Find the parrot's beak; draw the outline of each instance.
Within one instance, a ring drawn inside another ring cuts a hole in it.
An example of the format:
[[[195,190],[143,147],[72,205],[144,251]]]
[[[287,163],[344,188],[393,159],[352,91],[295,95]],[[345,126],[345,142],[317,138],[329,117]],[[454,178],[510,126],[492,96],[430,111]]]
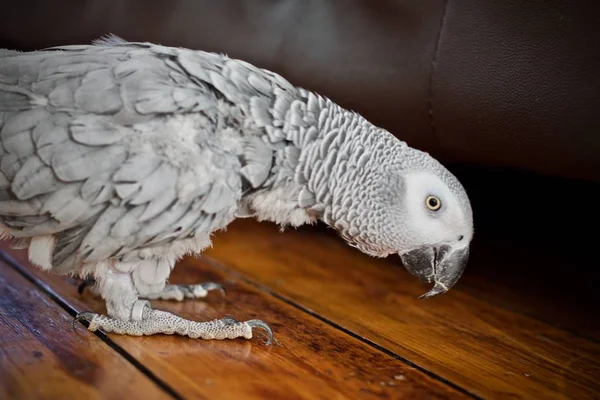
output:
[[[416,249],[400,255],[402,261],[406,269],[413,275],[423,280],[430,282],[434,281],[434,287],[428,292],[418,298],[429,298],[446,292],[454,286],[460,278],[466,266],[469,255],[469,246],[459,247],[453,247],[449,245],[443,245],[438,247],[432,247],[428,246]]]

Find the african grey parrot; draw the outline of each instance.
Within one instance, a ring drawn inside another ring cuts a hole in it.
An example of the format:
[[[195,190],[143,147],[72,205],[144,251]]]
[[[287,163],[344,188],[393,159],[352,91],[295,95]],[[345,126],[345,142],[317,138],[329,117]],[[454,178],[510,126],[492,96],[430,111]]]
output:
[[[210,282],[187,286],[165,284],[177,260],[186,254],[200,254],[211,242],[211,235],[241,216],[294,226],[321,221],[337,230],[348,244],[375,258],[397,253],[410,273],[435,284],[422,298],[446,292],[458,281],[466,265],[473,232],[473,217],[469,199],[458,179],[429,154],[413,148],[359,115],[343,108],[323,96],[293,85],[278,74],[221,54],[126,41],[111,35],[87,45],[64,46],[29,52],[0,50],[0,236],[16,238],[27,248],[30,262],[45,271],[95,279],[97,292],[106,300],[107,316],[84,311],[76,319],[89,321],[89,329],[131,335],[176,334],[205,339],[252,338],[252,328],[264,328],[273,338],[269,325],[259,320],[240,322],[229,318],[197,323],[151,307],[147,299],[170,299],[199,298],[221,285]]]

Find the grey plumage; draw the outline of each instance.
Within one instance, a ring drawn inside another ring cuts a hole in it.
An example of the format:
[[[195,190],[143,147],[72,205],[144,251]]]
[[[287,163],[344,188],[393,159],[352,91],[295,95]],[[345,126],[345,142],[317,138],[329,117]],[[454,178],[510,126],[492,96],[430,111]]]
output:
[[[272,153],[260,139],[258,129],[254,128],[258,139],[244,138],[243,111],[226,113],[221,108],[236,108],[235,104],[221,98],[238,100],[236,82],[250,92],[243,96],[250,102],[268,101],[255,96],[268,90],[271,84],[256,68],[230,62],[223,56],[142,44],[108,46],[102,43],[97,46],[76,46],[33,53],[3,52],[0,70],[1,91],[3,163],[3,178],[10,182],[13,199],[5,200],[2,208],[19,201],[24,203],[37,196],[49,194],[36,220],[54,228],[44,232],[59,235],[68,229],[73,237],[73,225],[88,208],[99,208],[95,225],[107,228],[88,230],[81,250],[81,262],[99,261],[124,245],[132,249],[153,244],[153,237],[172,229],[189,235],[190,225],[202,214],[226,213],[226,217],[214,221],[230,222],[241,195],[241,174],[256,187],[266,180],[271,164]],[[250,143],[247,154],[222,144],[226,140]],[[12,213],[27,219],[28,206],[21,212],[12,206]],[[120,223],[115,217],[134,207],[127,218]],[[105,241],[102,252],[85,251]],[[180,187],[189,192],[185,201],[177,191]],[[21,103],[25,95],[30,100],[26,110]],[[208,227],[208,231],[223,228],[222,224]],[[15,85],[18,77],[26,77],[21,84]],[[174,240],[179,238],[174,231],[168,238]],[[183,132],[173,139],[172,130]],[[193,213],[185,215],[194,201]],[[210,152],[211,147],[219,148],[219,152]],[[127,243],[117,240],[127,236]],[[63,203],[57,204],[57,193]],[[183,227],[176,224],[184,218]],[[198,113],[187,119],[188,113]],[[217,92],[217,88],[230,93]]]
[[[427,154],[411,148],[387,132],[320,95],[295,86],[277,74],[223,55],[144,43],[130,43],[111,36],[90,45],[67,46],[32,52],[0,51],[0,222],[16,237],[50,236],[51,258],[47,261],[56,272],[77,274],[111,258],[116,269],[130,273],[139,293],[163,286],[176,259],[186,253],[200,251],[210,243],[210,233],[226,227],[234,218],[252,216],[282,224],[299,225],[320,219],[336,229],[349,244],[375,257],[407,251],[422,245],[452,241],[460,235],[471,241],[473,218],[466,193],[454,176]],[[453,209],[437,233],[419,206],[407,203],[423,188],[445,196]]]

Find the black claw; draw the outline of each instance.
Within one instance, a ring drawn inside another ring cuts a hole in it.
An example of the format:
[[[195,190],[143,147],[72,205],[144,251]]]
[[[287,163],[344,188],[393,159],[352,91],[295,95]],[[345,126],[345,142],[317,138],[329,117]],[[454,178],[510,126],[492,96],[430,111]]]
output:
[[[214,290],[218,290],[223,294],[221,295],[226,296],[226,290],[223,285],[217,283],[211,282],[207,282],[202,284],[201,283],[202,288],[208,291]]]
[[[75,330],[75,323],[78,322],[82,321],[86,321],[89,323],[91,322],[93,318],[96,314],[91,312],[79,312],[75,317],[72,322],[72,325]]]
[[[95,280],[94,278],[90,278],[85,280],[78,286],[78,291],[79,295],[82,295],[83,291],[89,286],[93,286],[95,284]]]
[[[267,340],[266,344],[269,345],[272,343],[274,336],[273,338],[273,333],[269,325],[264,322],[260,320],[250,320],[245,322],[252,328],[259,328],[263,329],[267,332],[268,336],[268,340]]]

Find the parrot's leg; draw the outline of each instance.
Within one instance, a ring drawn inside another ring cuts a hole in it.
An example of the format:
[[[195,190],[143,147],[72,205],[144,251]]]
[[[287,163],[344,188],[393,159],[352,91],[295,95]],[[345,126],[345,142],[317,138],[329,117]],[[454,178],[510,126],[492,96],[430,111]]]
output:
[[[212,282],[205,282],[200,284],[182,285],[168,284],[159,292],[140,296],[140,298],[151,300],[167,300],[182,301],[186,299],[197,299],[206,297],[211,290],[219,290],[223,295],[227,294],[225,288],[220,284]],[[91,278],[88,278],[81,283],[78,288],[78,293],[81,295],[86,288],[90,287],[94,288],[95,283],[95,279]],[[93,293],[98,295],[97,290],[92,289]]]
[[[98,291],[106,301],[106,305],[108,316],[89,312],[80,312],[75,318],[74,322],[85,320],[89,322],[88,330],[93,331],[100,329],[108,333],[112,333],[136,336],[162,334],[175,334],[208,340],[213,339],[217,340],[241,338],[252,339],[252,328],[261,328],[268,332],[268,344],[272,343],[273,335],[271,329],[267,324],[259,320],[252,320],[241,322],[229,317],[203,322],[199,322],[188,320],[168,312],[152,309],[148,300],[139,300],[137,291],[129,274],[119,274],[109,273],[101,278],[98,285]]]

